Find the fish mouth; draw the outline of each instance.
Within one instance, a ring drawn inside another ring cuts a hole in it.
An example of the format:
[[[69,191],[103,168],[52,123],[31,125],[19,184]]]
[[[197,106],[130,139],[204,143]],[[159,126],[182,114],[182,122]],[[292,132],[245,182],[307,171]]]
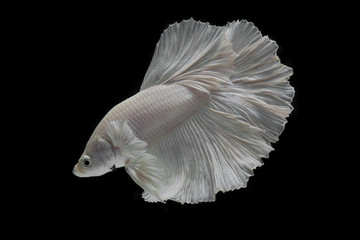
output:
[[[83,175],[82,171],[78,168],[78,164],[77,163],[74,167],[73,172],[74,175],[78,177],[83,177]]]

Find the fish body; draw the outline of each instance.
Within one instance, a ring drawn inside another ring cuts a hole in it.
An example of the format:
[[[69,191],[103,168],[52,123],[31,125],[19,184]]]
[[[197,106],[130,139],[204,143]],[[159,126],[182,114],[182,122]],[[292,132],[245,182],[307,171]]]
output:
[[[126,120],[136,136],[150,145],[159,138],[175,127],[186,119],[190,117],[209,100],[209,95],[175,84],[171,85],[161,85],[155,86],[140,92],[132,97],[124,101],[113,108],[109,112],[104,118],[96,129],[94,133],[100,135],[106,132],[104,130],[109,122],[117,120]]]
[[[275,42],[262,35],[253,24],[243,20],[230,23],[224,27],[216,27],[190,19],[170,26],[162,35],[157,45],[153,59],[145,76],[140,92],[112,108],[100,122],[91,136],[79,161],[74,168],[74,174],[80,177],[98,176],[120,167],[124,167],[133,180],[145,190],[143,196],[146,201],[153,202],[172,200],[184,203],[193,203],[215,200],[215,194],[219,191],[228,191],[245,186],[254,169],[262,164],[261,158],[267,157],[272,148],[271,143],[276,141],[283,130],[287,117],[292,110],[291,102],[295,92],[288,81],[293,69],[281,64],[276,54],[277,46]]]

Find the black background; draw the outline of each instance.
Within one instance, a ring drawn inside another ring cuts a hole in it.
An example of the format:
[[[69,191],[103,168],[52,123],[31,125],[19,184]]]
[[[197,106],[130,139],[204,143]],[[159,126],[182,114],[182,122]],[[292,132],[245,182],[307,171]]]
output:
[[[156,236],[163,235],[165,230],[172,230],[173,236],[195,230],[199,235],[210,233],[235,233],[239,236],[247,232],[255,236],[261,233],[289,236],[305,235],[314,230],[328,231],[327,227],[319,226],[320,222],[333,216],[335,210],[325,203],[341,192],[337,186],[332,185],[333,191],[329,194],[331,175],[323,166],[335,164],[326,153],[326,149],[333,148],[332,144],[321,145],[326,138],[323,118],[327,111],[326,105],[330,100],[323,95],[331,81],[324,73],[324,69],[331,69],[331,64],[324,66],[323,61],[333,40],[324,40],[324,36],[333,36],[332,29],[337,27],[335,6],[318,7],[305,4],[279,4],[274,2],[264,5],[260,3],[251,4],[224,2],[194,6],[194,3],[170,2],[165,4],[103,5],[94,4],[23,6],[21,11],[26,14],[14,14],[9,21],[16,21],[18,27],[12,30],[16,47],[15,59],[26,66],[13,72],[15,76],[26,75],[24,89],[35,89],[26,100],[31,134],[38,140],[26,139],[32,161],[26,161],[20,168],[28,173],[21,179],[18,187],[11,190],[19,196],[20,212],[12,216],[14,221],[33,222],[55,234],[78,233],[82,235],[112,233],[125,234],[130,227],[134,227],[133,236],[147,234]],[[283,63],[293,68],[294,74],[289,81],[296,91],[293,103],[294,108],[279,142],[273,145],[275,149],[262,167],[255,170],[255,176],[250,178],[247,188],[225,193],[217,193],[215,202],[183,205],[170,201],[165,204],[144,202],[141,196],[142,189],[133,182],[123,168],[97,178],[77,178],[72,173],[72,169],[80,156],[90,135],[98,123],[110,109],[118,103],[137,93],[161,34],[170,24],[190,18],[215,25],[224,25],[231,20],[245,19],[254,23],[263,35],[267,35],[279,45],[278,55]],[[39,233],[38,228],[30,230]]]

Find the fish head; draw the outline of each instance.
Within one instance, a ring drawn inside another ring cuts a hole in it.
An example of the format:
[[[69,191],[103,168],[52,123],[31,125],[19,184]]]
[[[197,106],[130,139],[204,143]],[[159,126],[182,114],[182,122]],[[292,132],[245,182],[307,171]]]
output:
[[[115,156],[110,143],[105,140],[101,138],[99,138],[94,141],[88,143],[85,149],[78,162],[74,167],[73,174],[79,177],[88,177],[99,176],[111,171],[115,168]]]

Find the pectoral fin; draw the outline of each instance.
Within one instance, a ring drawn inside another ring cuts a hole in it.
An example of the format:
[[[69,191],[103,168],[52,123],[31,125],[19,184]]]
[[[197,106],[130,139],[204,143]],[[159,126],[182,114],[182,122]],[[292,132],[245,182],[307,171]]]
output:
[[[160,191],[166,183],[166,174],[161,162],[153,155],[147,153],[147,143],[137,138],[127,123],[127,121],[121,121],[117,120],[115,121],[111,121],[107,129],[107,133],[113,144],[116,155],[115,164],[117,168],[125,165],[125,168],[127,172],[135,182],[147,192],[152,195],[151,199],[155,199],[162,202],[164,201],[159,194]]]

